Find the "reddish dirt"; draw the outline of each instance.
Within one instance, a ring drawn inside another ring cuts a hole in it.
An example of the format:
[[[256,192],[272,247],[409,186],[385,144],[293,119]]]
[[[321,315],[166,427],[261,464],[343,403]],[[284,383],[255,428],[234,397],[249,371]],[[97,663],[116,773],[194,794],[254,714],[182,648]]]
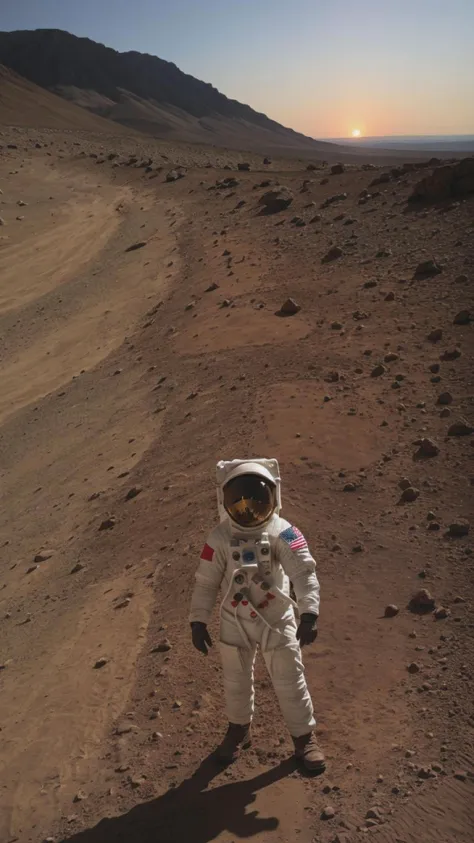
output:
[[[418,173],[378,186],[380,195],[359,206],[359,195],[377,174],[354,166],[336,177],[326,168],[310,174],[299,161],[262,165],[256,156],[233,190],[210,189],[243,159],[237,153],[97,136],[3,130],[0,170],[0,373],[1,566],[0,601],[0,841],[34,843],[50,838],[75,843],[162,843],[252,840],[263,843],[355,841],[374,832],[382,843],[469,843],[474,820],[472,559],[474,435],[448,436],[449,425],[461,418],[473,425],[473,324],[453,325],[458,310],[473,309],[473,198],[442,207],[406,205]],[[211,754],[225,727],[217,647],[206,660],[192,649],[186,616],[201,544],[217,519],[213,475],[217,458],[275,455],[282,467],[284,515],[304,531],[317,559],[322,589],[320,636],[304,657],[329,771],[321,778],[305,777],[292,760],[290,743],[263,666],[259,665],[254,747],[227,771],[216,767]],[[263,179],[289,186],[296,196],[288,211],[266,217],[258,213]],[[446,620],[408,611],[410,597],[423,586],[449,611]],[[441,274],[414,281],[415,267],[429,258],[440,262]],[[416,459],[417,439],[430,436],[440,448],[436,457]],[[406,476],[421,493],[413,503],[400,503],[399,481]],[[471,518],[469,536],[447,538],[449,523]],[[289,295],[302,307],[293,318],[274,315]],[[121,164],[130,155],[153,158],[153,171]],[[389,352],[399,355],[379,378],[370,374]],[[168,169],[185,165],[186,178],[166,184]],[[333,244],[342,248],[342,257],[326,264],[321,260]],[[321,210],[324,199],[343,191],[348,197]],[[401,609],[395,618],[384,618],[385,606],[394,603]],[[153,651],[165,636],[173,646],[166,654]],[[426,338],[438,326],[444,333],[436,344]],[[450,406],[437,404],[440,392],[452,394]],[[335,809],[334,819],[320,819],[326,805]],[[454,360],[439,359],[453,348],[461,352]],[[124,499],[132,487],[142,490],[131,500]],[[45,549],[53,553],[43,561],[33,561]],[[109,151],[120,156],[98,166]],[[139,240],[147,245],[126,253]]]

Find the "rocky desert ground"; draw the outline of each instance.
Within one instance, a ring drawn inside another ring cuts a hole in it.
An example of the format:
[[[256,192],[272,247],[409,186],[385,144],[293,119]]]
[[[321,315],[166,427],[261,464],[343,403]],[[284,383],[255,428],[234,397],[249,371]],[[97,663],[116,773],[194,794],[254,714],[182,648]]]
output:
[[[443,198],[439,162],[391,167],[282,159],[129,136],[2,126],[0,133],[0,475],[2,500],[0,530],[0,839],[3,843],[53,841],[76,843],[235,843],[242,838],[260,843],[352,843],[374,835],[379,843],[470,843],[474,821],[473,529],[474,439],[473,370],[474,195]],[[304,776],[291,757],[291,745],[263,667],[259,665],[254,747],[229,769],[218,768],[211,755],[225,728],[217,647],[206,661],[191,647],[187,617],[195,567],[207,532],[215,522],[214,464],[218,458],[275,455],[282,467],[284,515],[304,531],[317,559],[322,589],[321,634],[304,656],[329,769],[319,779]],[[416,202],[408,201],[424,176],[429,186]],[[472,180],[472,161],[455,172]]]

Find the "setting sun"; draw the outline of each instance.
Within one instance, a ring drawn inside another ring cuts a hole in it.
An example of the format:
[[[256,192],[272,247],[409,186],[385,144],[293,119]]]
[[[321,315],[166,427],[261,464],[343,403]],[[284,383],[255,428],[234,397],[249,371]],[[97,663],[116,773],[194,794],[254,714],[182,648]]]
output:
[[[361,136],[361,130],[359,129],[353,129],[351,133],[351,134],[353,138],[357,138]]]

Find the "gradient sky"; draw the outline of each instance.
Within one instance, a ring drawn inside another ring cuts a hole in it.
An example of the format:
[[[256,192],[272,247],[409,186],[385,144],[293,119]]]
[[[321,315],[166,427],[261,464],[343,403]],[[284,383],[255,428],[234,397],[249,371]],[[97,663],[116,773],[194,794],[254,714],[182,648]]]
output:
[[[422,134],[474,134],[474,0],[0,0],[0,30],[56,28],[89,37],[121,51],[132,49],[157,55],[175,63],[184,71],[218,87],[225,94],[246,103],[286,125],[315,137],[346,137],[357,127],[365,135]]]

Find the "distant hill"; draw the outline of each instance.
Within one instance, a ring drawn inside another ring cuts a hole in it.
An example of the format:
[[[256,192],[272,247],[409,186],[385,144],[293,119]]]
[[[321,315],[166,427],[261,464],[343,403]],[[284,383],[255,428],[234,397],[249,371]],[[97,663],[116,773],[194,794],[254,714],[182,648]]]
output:
[[[83,110],[72,103],[68,102],[21,77],[9,68],[0,65],[0,125],[6,125],[28,127],[39,129],[79,130],[88,132],[112,135],[117,133],[128,134],[122,126],[117,126],[101,117]]]
[[[0,62],[32,82],[95,114],[130,128],[169,140],[196,142],[259,151],[279,151],[310,152],[319,157],[336,153],[337,148],[331,144],[317,141],[284,127],[248,106],[227,98],[212,86],[180,71],[175,65],[154,56],[133,52],[120,53],[86,38],[80,38],[60,30],[37,30],[31,31],[0,32]]]

